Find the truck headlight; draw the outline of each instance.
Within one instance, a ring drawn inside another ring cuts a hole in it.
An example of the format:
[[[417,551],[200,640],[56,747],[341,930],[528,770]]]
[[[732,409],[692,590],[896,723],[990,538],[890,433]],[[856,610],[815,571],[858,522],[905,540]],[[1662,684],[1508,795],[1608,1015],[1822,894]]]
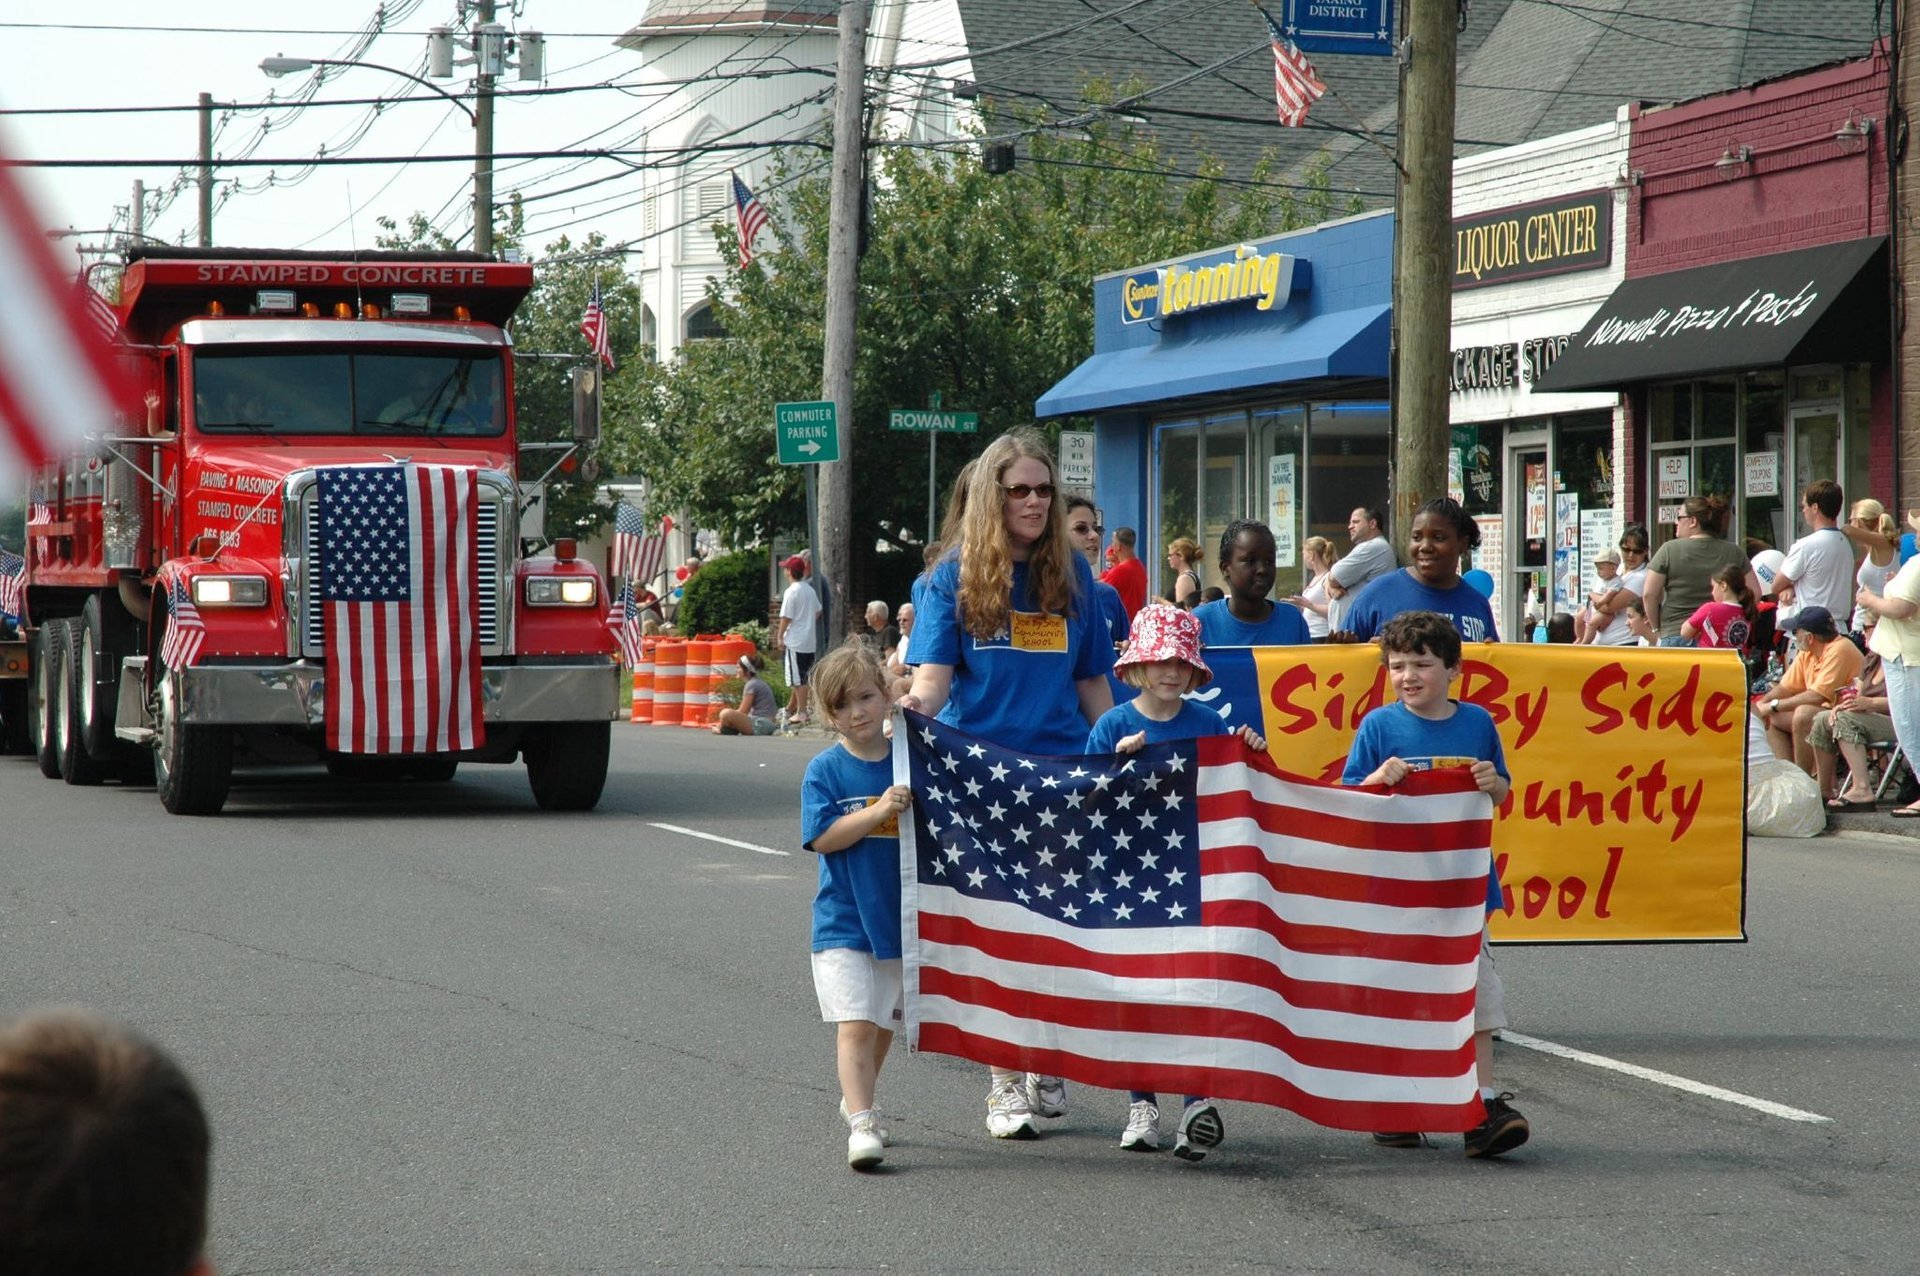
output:
[[[261,576],[231,576],[202,574],[191,578],[191,597],[196,605],[202,607],[261,607],[267,603],[267,580]]]
[[[585,576],[533,576],[526,579],[525,600],[529,606],[591,606],[597,602],[597,583],[594,578]]]

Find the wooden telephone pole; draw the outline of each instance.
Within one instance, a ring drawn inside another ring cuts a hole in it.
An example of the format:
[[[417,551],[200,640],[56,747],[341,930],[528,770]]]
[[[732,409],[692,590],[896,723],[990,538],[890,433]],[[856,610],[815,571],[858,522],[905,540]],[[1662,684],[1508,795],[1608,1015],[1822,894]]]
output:
[[[813,548],[818,587],[825,585],[829,649],[844,640],[850,573],[854,380],[857,349],[858,245],[865,171],[864,62],[869,0],[841,0],[837,20],[838,48],[827,270],[822,397],[835,402],[840,436],[839,459],[819,467],[817,541]]]

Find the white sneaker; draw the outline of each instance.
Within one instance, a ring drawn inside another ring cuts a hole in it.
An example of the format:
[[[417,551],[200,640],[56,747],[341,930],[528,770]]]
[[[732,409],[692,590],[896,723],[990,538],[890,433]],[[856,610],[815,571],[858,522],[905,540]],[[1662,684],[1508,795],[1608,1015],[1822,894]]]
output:
[[[1067,1087],[1063,1078],[1028,1073],[1025,1077],[1024,1088],[1029,1107],[1033,1113],[1041,1117],[1051,1119],[1063,1116],[1067,1106]]]
[[[987,1127],[993,1137],[1003,1139],[1034,1139],[1037,1135],[1024,1087],[1018,1078],[1008,1078],[994,1084],[987,1097]]]
[[[1177,1157],[1196,1162],[1204,1159],[1208,1150],[1219,1145],[1224,1140],[1224,1124],[1217,1107],[1210,1099],[1185,1106],[1178,1128],[1173,1152]]]
[[[847,1156],[849,1167],[856,1169],[869,1169],[881,1164],[884,1158],[884,1142],[875,1127],[872,1112],[857,1114],[850,1127]]]
[[[1159,1151],[1162,1145],[1159,1124],[1159,1110],[1154,1103],[1146,1101],[1136,1101],[1131,1104],[1128,1121],[1120,1139],[1120,1147],[1125,1150],[1147,1152]]]
[[[874,1130],[881,1140],[883,1146],[892,1146],[890,1129],[881,1123],[885,1117],[876,1102],[871,1111],[874,1122]],[[851,1126],[852,1117],[847,1108],[844,1096],[839,1102],[839,1113],[842,1119]]]

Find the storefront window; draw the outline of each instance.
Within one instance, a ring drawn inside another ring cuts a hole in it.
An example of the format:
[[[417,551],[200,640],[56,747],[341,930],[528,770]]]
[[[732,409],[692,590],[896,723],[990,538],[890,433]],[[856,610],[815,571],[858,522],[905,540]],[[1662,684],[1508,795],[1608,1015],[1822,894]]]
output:
[[[1744,378],[1745,402],[1745,440],[1741,456],[1742,515],[1739,525],[1742,538],[1784,547],[1792,535],[1789,523],[1798,504],[1787,500],[1781,475],[1785,474],[1786,402],[1784,374],[1776,370],[1751,373]]]
[[[1164,423],[1155,428],[1156,446],[1157,545],[1136,547],[1160,581],[1157,596],[1170,597],[1174,575],[1165,568],[1166,548],[1175,538],[1194,537],[1198,524],[1199,431],[1196,422],[1189,420]]]
[[[1894,495],[1890,487],[1874,493],[1870,474],[1871,452],[1868,437],[1868,423],[1871,419],[1871,402],[1872,390],[1870,369],[1864,365],[1853,365],[1846,369],[1845,392],[1851,444],[1847,450],[1846,475],[1840,480],[1849,506],[1856,500],[1876,495],[1891,508]],[[1896,510],[1894,516],[1897,523],[1904,516]]]
[[[1693,387],[1691,383],[1654,386],[1650,392],[1650,407],[1652,420],[1651,439],[1654,443],[1685,441],[1693,438]]]
[[[1450,481],[1450,493],[1460,501],[1467,512],[1477,518],[1501,515],[1504,487],[1500,463],[1505,425],[1497,423],[1454,425],[1451,429],[1452,455],[1449,460],[1450,480],[1457,476],[1457,487]]]
[[[1592,561],[1603,549],[1615,546],[1620,532],[1613,513],[1614,479],[1612,414],[1603,412],[1557,418],[1554,436],[1554,464],[1557,481],[1554,499],[1555,543],[1552,610],[1571,612],[1580,607],[1582,599],[1599,585]]]
[[[1328,537],[1344,554],[1352,547],[1346,530],[1351,510],[1364,504],[1389,514],[1391,503],[1388,482],[1388,408],[1383,402],[1313,403],[1309,412],[1306,498],[1309,534]],[[1407,529],[1388,525],[1388,534],[1397,546],[1404,547]]]
[[[1204,422],[1204,482],[1202,490],[1200,530],[1196,537],[1202,547],[1216,546],[1229,524],[1247,516],[1247,449],[1248,415],[1245,409],[1209,415]],[[1203,585],[1219,584],[1216,563],[1207,563],[1201,572]],[[1203,559],[1218,556],[1203,554]]]
[[[1251,413],[1259,489],[1264,494],[1256,515],[1273,530],[1276,543],[1276,597],[1295,593],[1304,586],[1304,560],[1300,542],[1313,533],[1302,526],[1304,509],[1301,499],[1305,479],[1303,445],[1305,410],[1301,404],[1257,408]],[[1201,546],[1210,561],[1205,579],[1212,583],[1218,544]]]

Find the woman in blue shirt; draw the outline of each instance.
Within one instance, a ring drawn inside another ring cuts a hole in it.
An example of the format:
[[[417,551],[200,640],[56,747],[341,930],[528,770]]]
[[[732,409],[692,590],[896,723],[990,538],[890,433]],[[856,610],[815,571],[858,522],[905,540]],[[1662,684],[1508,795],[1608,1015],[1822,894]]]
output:
[[[1499,642],[1490,601],[1460,576],[1461,556],[1481,543],[1478,526],[1457,501],[1444,497],[1427,501],[1415,514],[1409,541],[1409,566],[1373,580],[1360,591],[1349,613],[1345,641],[1369,641],[1376,637],[1385,623],[1405,611],[1432,611],[1448,617],[1466,642]]]

